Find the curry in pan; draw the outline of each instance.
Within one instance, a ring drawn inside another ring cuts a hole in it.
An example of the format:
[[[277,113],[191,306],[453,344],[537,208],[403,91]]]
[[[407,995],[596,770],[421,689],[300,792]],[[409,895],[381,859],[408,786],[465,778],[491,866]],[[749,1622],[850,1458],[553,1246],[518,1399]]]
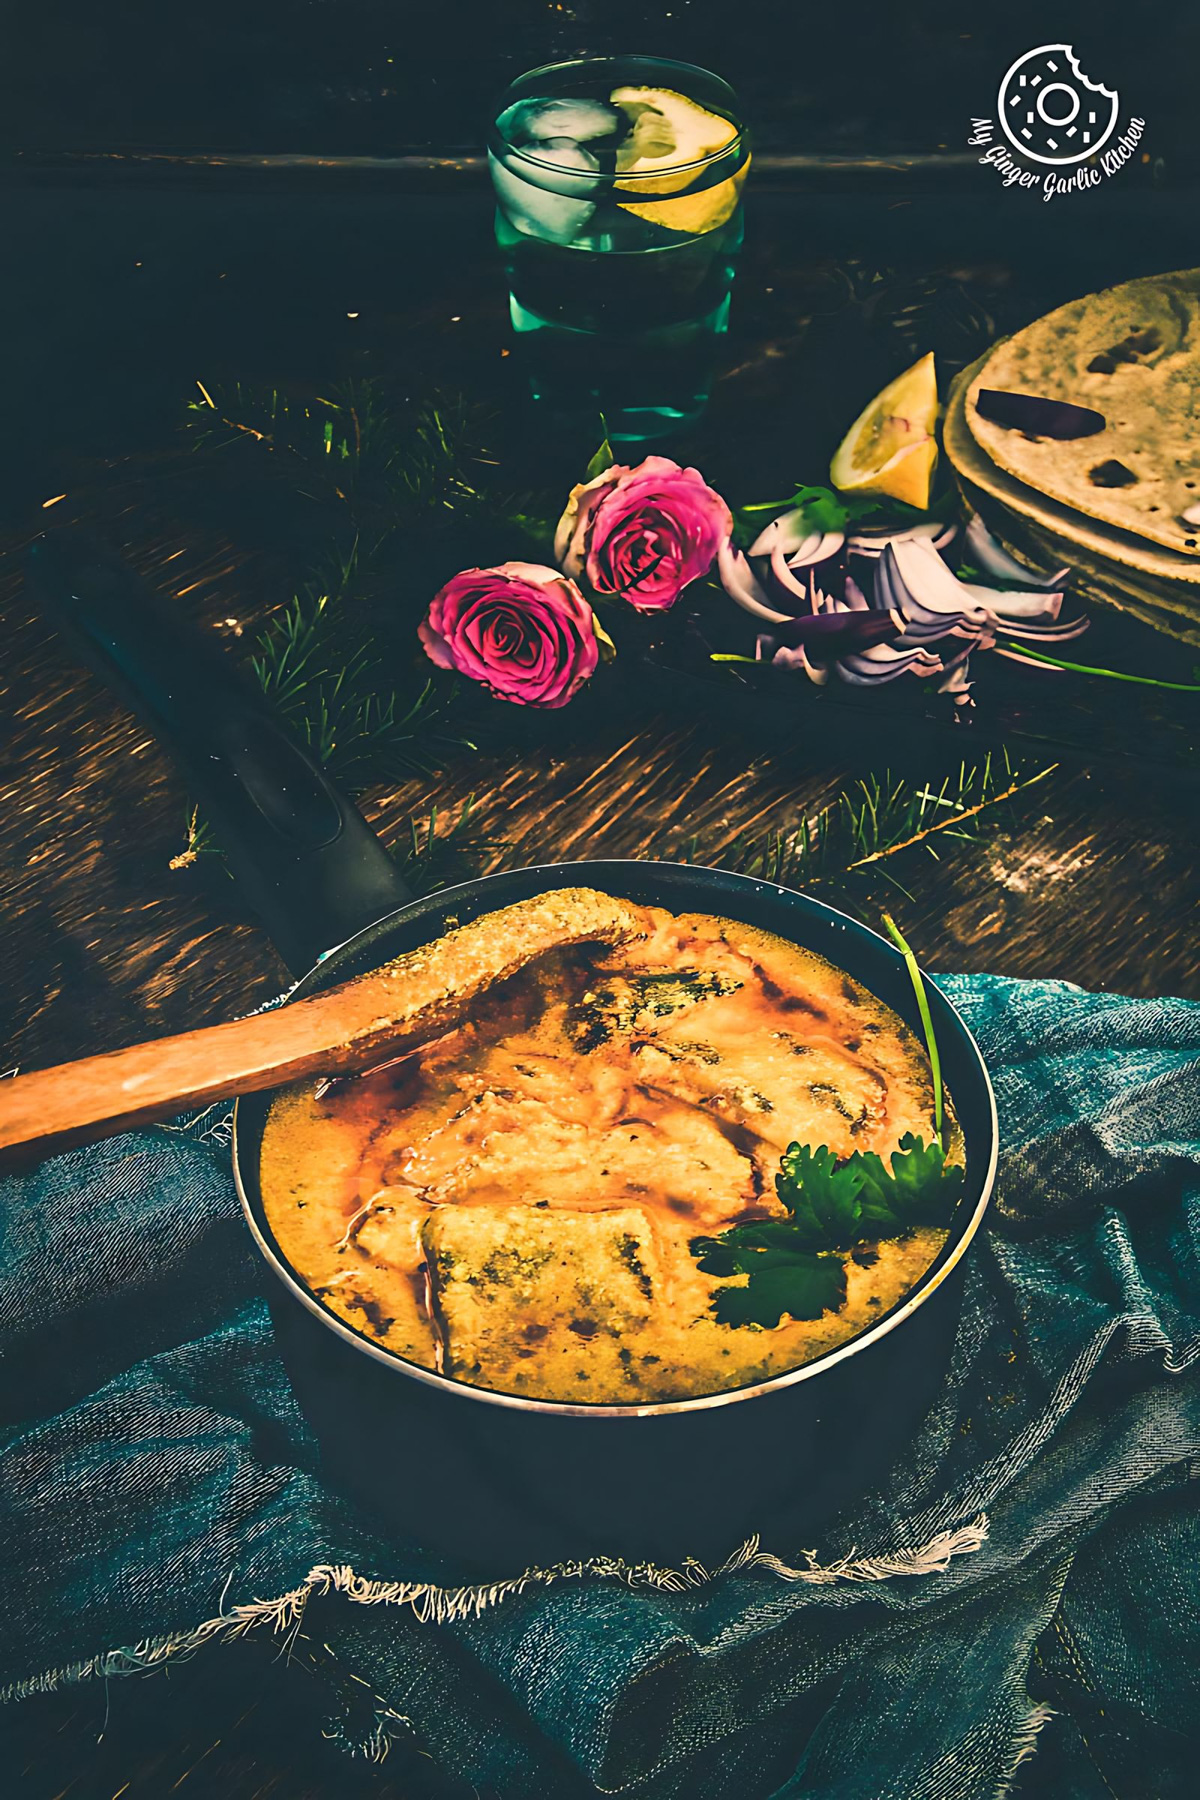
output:
[[[779,938],[724,918],[637,907],[588,890],[563,890],[564,907],[596,915],[592,940],[536,956],[483,991],[467,1018],[391,1063],[349,1080],[298,1083],[275,1099],[263,1138],[261,1177],[266,1215],[280,1250],[317,1298],[346,1323],[409,1361],[478,1387],[548,1401],[636,1406],[726,1391],[794,1369],[867,1328],[918,1282],[941,1249],[961,1182],[961,1148],[952,1118],[935,1134],[931,1070],[924,1050],[897,1015],[830,963]],[[511,910],[484,917],[441,940],[465,966],[513,967]]]

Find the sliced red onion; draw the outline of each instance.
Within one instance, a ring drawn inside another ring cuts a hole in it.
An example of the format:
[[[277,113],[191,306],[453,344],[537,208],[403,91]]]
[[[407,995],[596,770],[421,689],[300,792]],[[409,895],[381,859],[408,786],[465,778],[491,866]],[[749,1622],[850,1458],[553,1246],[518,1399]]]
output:
[[[785,606],[790,599],[798,603],[791,608],[793,614],[801,608],[808,609],[811,604],[809,583],[798,580],[785,559],[782,549],[777,546],[769,556],[769,576],[772,590],[770,596]]]
[[[835,657],[870,648],[874,644],[889,640],[903,633],[903,623],[895,615],[885,612],[855,612],[847,610],[828,612],[795,619],[779,626],[772,635],[779,644],[789,648],[805,645],[809,651],[824,658]]]
[[[794,568],[817,565],[829,560],[843,548],[846,540],[843,532],[813,533],[797,550],[787,556],[788,567]]]
[[[967,664],[971,655],[973,646],[968,643],[948,657],[943,656],[944,669],[948,673],[963,665]]]
[[[726,539],[719,547],[717,561],[718,574],[726,593],[744,610],[770,623],[783,623],[794,615],[791,611],[781,611],[769,605],[767,596],[757,580],[745,556]]]
[[[718,553],[718,572],[728,594],[745,610],[771,623],[777,623],[813,609],[810,586],[802,571],[828,559],[819,556],[808,564],[789,563],[778,544],[771,552],[761,578],[755,575],[747,557],[726,543]],[[826,538],[813,540],[817,544],[831,540],[840,544],[837,534],[826,534]]]
[[[946,675],[938,686],[937,693],[951,696],[955,707],[970,707],[973,703],[971,692],[972,683],[969,676],[969,652],[954,660],[948,667]]]
[[[944,666],[941,659],[919,646],[910,648],[881,644],[864,651],[841,658],[837,665],[840,676],[850,684],[867,686],[890,681],[910,671],[922,676],[941,674]]]
[[[1077,637],[1088,629],[1090,621],[1082,615],[1066,620],[1059,618],[1063,593],[1038,593],[1020,594],[1009,591],[991,590],[973,583],[962,583],[964,588],[990,607],[997,624],[1013,636],[1061,641]]]
[[[948,625],[954,622],[984,624],[993,610],[969,594],[928,540],[900,539],[890,544],[884,554],[881,569],[895,593],[897,608],[907,620],[916,617],[943,618]]]
[[[975,403],[980,416],[1005,428],[1017,430],[1034,436],[1066,441],[1093,435],[1106,429],[1105,415],[1093,409],[1041,396],[999,390],[979,389]]]
[[[888,545],[876,568],[874,603],[876,608],[892,608],[904,618],[908,634],[917,641],[933,641],[949,633],[976,638],[994,630],[995,618],[990,608],[972,599],[928,540],[897,540]]]
[[[1002,618],[998,620],[998,625],[1008,636],[1042,642],[1060,642],[1078,637],[1089,628],[1090,620],[1082,617],[1060,623],[1040,624],[1036,621],[1014,624]]]
[[[873,610],[887,610],[897,612],[904,620],[907,633],[914,641],[931,640],[943,637],[961,615],[955,615],[949,619],[940,613],[931,615],[916,606],[904,583],[899,577],[890,555],[885,555],[877,562],[873,590]]]
[[[779,516],[768,524],[751,545],[748,554],[752,556],[769,555],[778,548],[790,560],[804,553],[803,562],[823,560],[837,552],[846,540],[843,532],[815,532],[805,524],[805,509],[796,508]]]
[[[802,644],[795,647],[776,645],[773,638],[764,635],[757,638],[756,657],[758,661],[768,661],[774,665],[792,670],[802,670],[815,685],[824,686],[830,677],[828,666],[815,665],[809,662]]]
[[[1032,619],[1044,616],[1049,619],[1056,618],[1061,608],[1063,592],[1050,593],[1045,591],[1022,593],[1011,590],[1001,590],[966,581],[960,583],[963,590],[996,616]]]
[[[831,665],[851,685],[872,686],[909,674],[941,677],[939,689],[959,708],[972,704],[968,670],[971,651],[995,649],[998,630],[1019,641],[995,652],[1031,667],[1049,666],[1022,652],[1021,643],[1051,643],[1074,638],[1088,628],[1086,617],[1060,618],[1066,569],[1042,577],[1009,554],[975,514],[965,530],[965,553],[987,576],[1024,586],[1006,589],[958,579],[944,555],[960,528],[929,520],[913,526],[867,528],[855,534],[803,532],[800,508],[772,522],[751,547],[759,570],[727,540],[718,551],[718,571],[726,591],[737,604],[772,628],[758,637],[756,659],[803,672],[817,684],[825,683]],[[858,580],[848,572],[842,551],[859,557]]]
[[[1003,582],[1019,582],[1027,589],[1059,589],[1069,577],[1069,569],[1064,567],[1047,576],[1040,576],[1013,557],[994,536],[977,513],[973,513],[965,529],[964,544],[968,561],[983,573]]]
[[[937,550],[944,550],[953,540],[959,528],[953,521],[947,524],[931,521],[923,521],[911,526],[860,528],[846,541],[850,553],[872,558],[878,558],[890,543],[905,540],[929,540]]]
[[[816,572],[813,568],[808,571],[808,589],[810,597],[810,610],[813,615],[829,614],[839,610],[839,604],[832,595],[825,592],[818,583]]]

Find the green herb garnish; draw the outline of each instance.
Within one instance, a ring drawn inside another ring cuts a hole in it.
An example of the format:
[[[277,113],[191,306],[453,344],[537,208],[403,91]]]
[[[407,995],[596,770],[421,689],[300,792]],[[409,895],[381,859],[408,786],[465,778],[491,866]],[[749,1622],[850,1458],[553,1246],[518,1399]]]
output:
[[[792,1216],[788,1227],[807,1247],[846,1250],[863,1235],[860,1229],[862,1217],[861,1193],[866,1183],[866,1173],[857,1153],[840,1165],[833,1152],[824,1146],[815,1149],[793,1142],[783,1156],[775,1182],[777,1196]]]
[[[775,1190],[790,1217],[748,1222],[713,1238],[696,1238],[690,1246],[702,1271],[722,1277],[748,1275],[747,1286],[719,1289],[713,1296],[713,1314],[722,1324],[776,1326],[785,1312],[797,1319],[814,1319],[845,1304],[846,1283],[844,1253],[861,1241],[901,1237],[920,1225],[947,1225],[963,1188],[964,1170],[947,1164],[943,1145],[906,1133],[886,1165],[876,1152],[856,1152],[840,1162],[825,1145],[815,1149],[794,1142],[782,1157]]]
[[[851,516],[851,505],[827,487],[812,485],[801,485],[788,500],[746,504],[740,510],[746,514],[803,510],[805,524],[810,530],[833,531],[843,529]]]
[[[800,486],[786,499],[747,503],[736,510],[735,517],[741,539],[747,542],[762,528],[758,515],[769,513],[779,516],[786,512],[801,511],[804,527],[809,531],[833,532],[873,523],[903,525],[938,516],[933,507],[923,510],[884,496],[835,491],[825,486],[806,484]],[[949,497],[943,495],[939,501],[944,516]]]
[[[778,1325],[786,1312],[796,1319],[815,1320],[828,1311],[839,1311],[846,1298],[846,1272],[842,1258],[774,1249],[759,1252],[747,1286],[723,1288],[715,1294],[713,1312],[718,1322],[735,1327],[756,1324],[769,1329]]]
[[[899,1148],[891,1154],[887,1168],[876,1152],[857,1153],[851,1160],[857,1162],[865,1180],[860,1194],[862,1237],[875,1239],[901,1236],[921,1225],[946,1226],[961,1195],[966,1173],[960,1165],[947,1165],[944,1146],[936,1139],[927,1146],[921,1138],[910,1133],[900,1139]]]
[[[939,1054],[924,981],[913,952],[890,915],[886,911],[881,916],[884,926],[904,958],[919,1010],[933,1082],[934,1126],[939,1140],[944,1140],[944,1119],[943,1094]]]
[[[1007,641],[1001,647],[1057,669],[1175,691],[1200,692],[1200,684],[1176,682],[1059,659],[1024,642]]]

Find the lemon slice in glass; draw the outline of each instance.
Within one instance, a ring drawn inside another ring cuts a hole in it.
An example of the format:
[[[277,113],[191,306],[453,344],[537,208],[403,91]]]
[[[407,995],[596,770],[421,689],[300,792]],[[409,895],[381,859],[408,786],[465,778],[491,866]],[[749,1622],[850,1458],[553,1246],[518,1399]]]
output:
[[[739,135],[734,122],[706,110],[680,93],[646,87],[624,87],[613,91],[609,101],[628,115],[633,129],[617,154],[616,188],[644,195],[680,195],[677,199],[617,202],[623,210],[674,231],[702,234],[725,222],[736,209],[749,161],[723,182],[691,194],[681,194],[696,177],[695,165],[727,148]]]
[[[831,484],[838,490],[883,494],[924,510],[927,506],[938,451],[934,434],[937,415],[937,393],[934,355],[930,352],[886,387],[863,410],[839,446],[830,466]]]

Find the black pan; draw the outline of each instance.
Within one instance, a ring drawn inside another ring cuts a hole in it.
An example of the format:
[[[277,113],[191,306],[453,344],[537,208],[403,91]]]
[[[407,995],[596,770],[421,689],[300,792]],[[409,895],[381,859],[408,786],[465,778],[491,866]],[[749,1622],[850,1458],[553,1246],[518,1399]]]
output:
[[[916,1288],[868,1329],[821,1359],[764,1383],[706,1398],[637,1407],[553,1403],[472,1389],[406,1361],[347,1325],[309,1292],[274,1242],[263,1211],[258,1160],[271,1093],[242,1099],[235,1108],[234,1171],[250,1231],[276,1278],[268,1302],[296,1397],[318,1436],[327,1481],[359,1502],[377,1527],[447,1552],[477,1574],[506,1575],[526,1566],[605,1554],[677,1565],[686,1556],[717,1562],[754,1532],[785,1553],[809,1542],[833,1514],[882,1480],[941,1388],[957,1322],[965,1260],[989,1200],[996,1164],[996,1107],[983,1059],[962,1018],[935,987],[928,994],[944,1070],[966,1141],[967,1181],[944,1251]],[[208,640],[167,610],[120,562],[62,532],[34,546],[32,576],[48,608],[97,668],[173,748],[246,894],[307,995],[373,967],[487,911],[560,885],[587,884],[634,901],[719,914],[775,932],[829,958],[921,1030],[907,967],[887,939],[823,903],[788,888],[725,872],[645,860],[557,863],[493,875],[415,901],[364,822]]]

